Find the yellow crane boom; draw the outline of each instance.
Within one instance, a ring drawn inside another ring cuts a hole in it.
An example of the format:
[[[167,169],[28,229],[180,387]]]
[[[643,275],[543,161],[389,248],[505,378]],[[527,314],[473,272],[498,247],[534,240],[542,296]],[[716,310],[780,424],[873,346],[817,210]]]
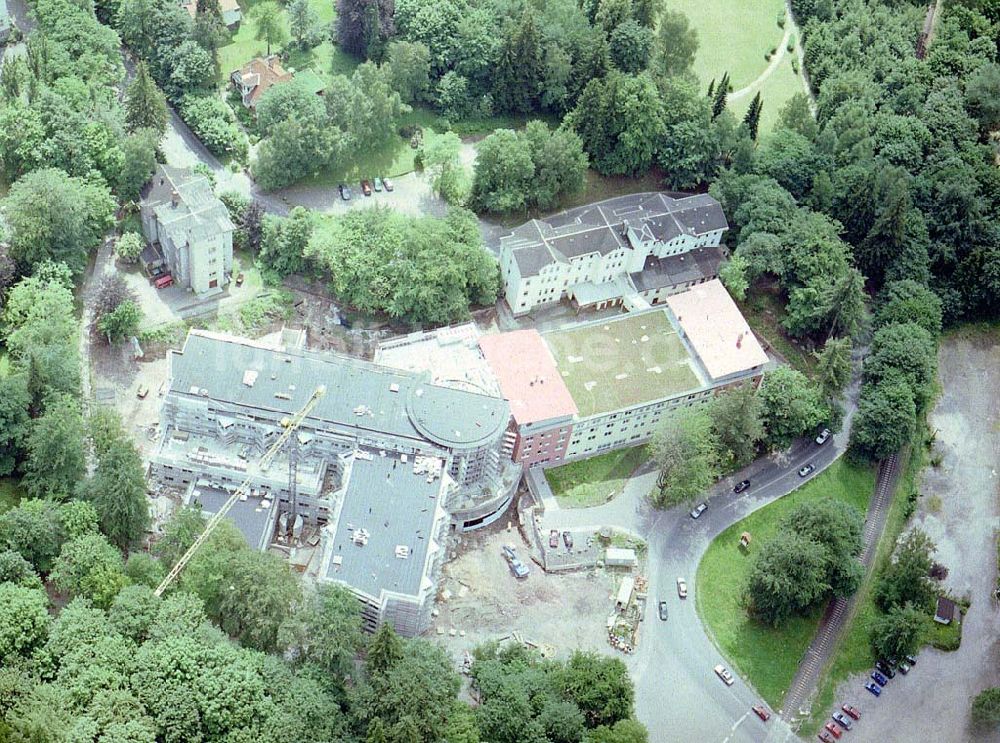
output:
[[[202,532],[177,562],[155,590],[155,595],[160,596],[178,576],[221,521],[241,497],[249,491],[254,475],[249,473],[246,478],[217,512],[211,516]],[[326,392],[325,386],[320,386],[312,394],[307,402],[293,417],[282,419],[281,424],[284,429],[279,437],[260,458],[258,465],[260,469],[266,468],[275,455],[281,450]]]

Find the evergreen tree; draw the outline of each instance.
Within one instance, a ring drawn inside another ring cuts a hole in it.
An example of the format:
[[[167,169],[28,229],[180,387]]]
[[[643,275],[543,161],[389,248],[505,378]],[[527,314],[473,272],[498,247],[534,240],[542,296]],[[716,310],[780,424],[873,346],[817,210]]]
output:
[[[94,477],[83,487],[99,514],[101,530],[111,542],[124,549],[129,548],[140,538],[149,524],[149,514],[145,491],[146,487],[141,460],[134,446],[119,431],[119,435],[108,445],[107,450],[99,460]]]
[[[715,90],[712,111],[712,120],[716,119],[726,108],[728,92],[730,82],[729,73],[725,72]]]
[[[127,129],[131,132],[144,128],[153,130],[158,136],[162,136],[166,129],[168,113],[164,95],[157,87],[149,75],[146,64],[140,60],[137,66],[137,72],[134,80],[127,90],[125,102],[125,118]]]
[[[754,142],[758,139],[758,133],[760,118],[763,106],[761,94],[758,90],[743,120],[746,125]]]
[[[370,643],[366,660],[366,666],[369,676],[386,674],[390,670],[402,659],[404,654],[403,643],[389,623],[383,623],[379,627]]]
[[[716,81],[714,77],[710,82],[707,90],[706,97],[711,99],[714,95]]]

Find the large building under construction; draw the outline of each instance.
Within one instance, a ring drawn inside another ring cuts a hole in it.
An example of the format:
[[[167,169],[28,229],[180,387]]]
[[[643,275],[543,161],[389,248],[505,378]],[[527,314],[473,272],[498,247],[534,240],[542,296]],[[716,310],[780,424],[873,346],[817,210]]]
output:
[[[192,330],[181,351],[171,352],[169,380],[162,405],[160,442],[151,460],[152,473],[163,481],[204,494],[232,491],[248,476],[253,486],[242,506],[248,517],[264,511],[268,525],[291,511],[308,522],[322,524],[318,579],[346,584],[360,599],[369,628],[388,620],[402,635],[415,635],[427,627],[444,551],[442,542],[447,530],[468,528],[464,514],[505,507],[520,471],[511,460],[508,402],[496,396],[435,384],[422,375],[328,353],[313,352],[286,345],[275,348],[254,341]],[[291,448],[260,469],[259,457],[281,433],[281,421],[300,410],[319,385],[327,391],[293,436]]]

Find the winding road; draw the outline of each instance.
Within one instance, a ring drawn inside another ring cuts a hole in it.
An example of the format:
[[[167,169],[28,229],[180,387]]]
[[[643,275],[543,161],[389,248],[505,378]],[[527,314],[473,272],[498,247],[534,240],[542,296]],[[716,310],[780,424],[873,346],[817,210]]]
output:
[[[790,726],[776,714],[765,725],[750,710],[762,700],[740,676],[727,688],[712,672],[717,663],[729,664],[707,634],[696,612],[697,568],[711,541],[729,526],[800,487],[805,482],[797,473],[802,464],[815,464],[811,479],[823,471],[845,452],[859,388],[858,374],[845,395],[846,411],[843,429],[822,447],[810,439],[797,440],[789,449],[762,459],[722,481],[705,495],[709,507],[698,520],[690,519],[687,507],[658,512],[650,507],[645,497],[655,484],[657,473],[648,466],[628,480],[622,494],[607,504],[587,509],[546,509],[543,529],[615,526],[644,537],[648,544],[649,606],[663,599],[669,603],[669,621],[659,622],[652,611],[642,627],[637,651],[625,659],[635,684],[637,716],[648,727],[651,743],[679,741],[730,743],[795,740]],[[690,595],[686,602],[678,599],[675,582],[678,576],[687,579]],[[745,478],[752,480],[751,488],[740,495],[732,492],[733,484]]]

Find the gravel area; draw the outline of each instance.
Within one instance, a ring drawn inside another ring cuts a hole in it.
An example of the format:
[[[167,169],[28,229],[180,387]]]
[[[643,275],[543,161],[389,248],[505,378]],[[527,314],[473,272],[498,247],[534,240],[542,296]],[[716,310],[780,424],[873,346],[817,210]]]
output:
[[[838,689],[838,699],[853,699],[865,716],[850,735],[860,740],[1000,741],[1000,733],[980,735],[970,728],[970,700],[984,688],[1000,685],[1000,608],[992,596],[997,577],[998,476],[1000,443],[1000,332],[960,334],[943,340],[939,356],[939,378],[943,391],[930,417],[930,427],[938,432],[933,452],[943,457],[940,466],[926,469],[919,489],[922,494],[914,520],[938,544],[935,559],[950,570],[943,586],[954,595],[971,599],[971,608],[964,618],[961,647],[950,654],[929,648],[920,652],[917,665],[908,676],[897,675],[877,701],[861,688],[862,678],[852,678]]]
[[[614,654],[607,641],[606,620],[612,610],[617,583],[614,577],[602,571],[590,571],[556,575],[546,575],[537,564],[528,561],[529,550],[516,528],[507,529],[505,523],[484,531],[463,535],[455,551],[459,555],[444,566],[437,607],[440,613],[428,633],[431,638],[442,642],[457,660],[466,651],[485,641],[500,638],[515,632],[526,641],[553,646],[558,657],[566,658],[576,648]],[[500,551],[503,544],[512,544],[532,571],[524,581],[515,580]]]

